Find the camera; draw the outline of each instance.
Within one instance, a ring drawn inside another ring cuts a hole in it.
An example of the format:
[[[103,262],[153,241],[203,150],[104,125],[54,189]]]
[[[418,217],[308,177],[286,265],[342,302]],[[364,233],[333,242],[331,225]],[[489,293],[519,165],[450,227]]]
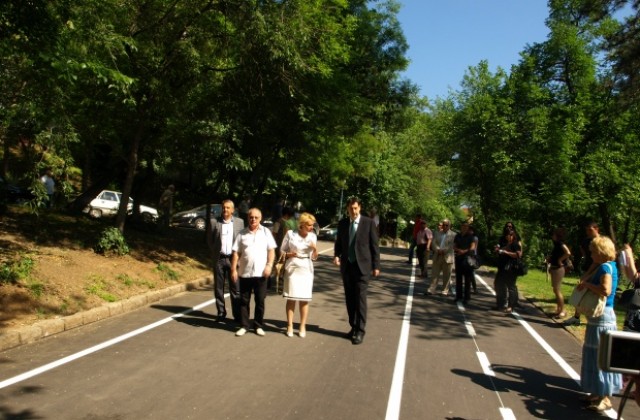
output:
[[[598,353],[598,365],[601,370],[616,372],[633,375],[640,375],[640,333],[623,331],[606,331],[601,335]]]

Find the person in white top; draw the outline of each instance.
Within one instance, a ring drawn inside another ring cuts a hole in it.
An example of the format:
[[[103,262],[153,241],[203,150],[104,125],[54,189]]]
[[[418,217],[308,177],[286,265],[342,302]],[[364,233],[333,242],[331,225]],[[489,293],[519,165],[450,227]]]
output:
[[[299,300],[300,319],[299,336],[303,339],[306,335],[306,323],[312,294],[314,274],[313,262],[318,258],[317,239],[313,229],[316,220],[314,216],[305,212],[298,218],[298,231],[289,230],[286,234],[282,243],[281,252],[285,259],[285,276],[283,296],[286,300],[287,329],[286,334],[289,338],[293,336],[293,321],[295,309],[295,302]]]
[[[276,244],[271,231],[260,224],[262,215],[259,209],[251,208],[248,212],[248,226],[235,238],[232,249],[231,270],[231,277],[234,282],[239,282],[240,300],[241,328],[236,332],[236,336],[243,336],[250,327],[250,321],[249,314],[251,295],[255,293],[254,327],[257,335],[264,336],[263,322],[265,309],[265,300],[267,292],[267,282],[273,266]]]
[[[53,196],[55,191],[55,182],[52,177],[52,173],[51,169],[47,169],[44,175],[39,179],[44,186],[47,196],[47,200],[46,204],[47,208],[51,208],[53,200]]]

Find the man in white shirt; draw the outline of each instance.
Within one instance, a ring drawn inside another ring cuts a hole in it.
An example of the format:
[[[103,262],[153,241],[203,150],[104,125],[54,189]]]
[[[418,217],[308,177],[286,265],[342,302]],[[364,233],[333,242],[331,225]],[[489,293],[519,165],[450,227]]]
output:
[[[47,196],[47,200],[46,204],[47,208],[51,208],[53,201],[53,197],[55,190],[55,182],[52,177],[52,173],[51,169],[47,169],[44,175],[40,179],[41,183],[44,185]]]
[[[227,314],[225,303],[224,291],[225,283],[228,283],[233,317],[236,322],[240,324],[240,295],[238,284],[231,279],[231,263],[233,243],[244,227],[244,223],[242,219],[238,217],[233,217],[234,209],[234,203],[230,200],[224,200],[222,203],[222,209],[220,217],[211,221],[211,233],[207,235],[207,242],[212,252],[213,262],[214,286],[214,295],[216,300],[217,316],[217,322],[225,321]]]
[[[239,235],[235,238],[231,263],[231,277],[234,282],[239,282],[240,300],[241,328],[236,332],[236,336],[243,336],[250,328],[250,316],[249,311],[252,292],[255,293],[254,325],[256,334],[264,337],[263,323],[265,308],[265,300],[267,293],[267,281],[271,274],[277,245],[270,230],[260,224],[262,215],[259,209],[251,208],[248,212],[248,227],[242,230]]]

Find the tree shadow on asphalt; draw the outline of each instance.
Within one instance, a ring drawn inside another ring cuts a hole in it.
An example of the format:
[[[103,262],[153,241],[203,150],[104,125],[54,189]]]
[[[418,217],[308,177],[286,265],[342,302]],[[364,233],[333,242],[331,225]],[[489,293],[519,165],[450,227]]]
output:
[[[506,393],[510,392],[515,393],[522,398],[529,413],[533,418],[555,419],[566,418],[597,419],[603,418],[600,414],[583,408],[579,400],[581,394],[577,384],[572,378],[545,374],[535,370],[518,366],[500,365],[491,365],[496,375],[493,379],[482,373],[459,369],[452,369],[451,372],[457,375],[468,377],[472,382],[483,387],[492,392]]]
[[[439,294],[428,296],[423,295],[432,279],[430,268],[428,266],[429,280],[417,277],[414,284],[411,318],[411,326],[423,332],[416,337],[427,340],[434,339],[449,339],[469,336],[466,328],[461,327],[460,321],[462,316],[451,296],[444,297]],[[412,266],[406,263],[407,249],[384,248],[383,253],[393,258],[385,258],[383,266],[382,282],[374,283],[369,295],[382,294],[390,294],[393,298],[393,304],[389,306],[388,299],[379,299],[380,304],[377,310],[388,311],[395,308],[394,313],[389,313],[388,318],[403,317],[409,286],[409,282]],[[489,336],[499,329],[508,328],[518,328],[519,324],[514,320],[513,316],[490,310],[495,304],[495,296],[478,281],[478,294],[472,294],[471,302],[464,304],[466,317],[486,319],[490,317],[491,322],[484,324],[481,330],[476,329],[477,334]],[[515,310],[525,321],[554,330],[564,328],[560,323],[554,322],[543,312],[529,301],[521,301],[521,306]],[[493,272],[482,269],[475,272],[488,284],[492,284]],[[452,275],[452,282],[455,282],[455,271]]]
[[[10,407],[4,405],[0,405],[0,418],[8,420],[28,420],[39,419],[44,418],[31,409],[27,409],[17,412],[12,411]],[[40,386],[21,386],[17,390],[13,392],[20,395],[29,394],[33,394],[40,393],[44,388]]]

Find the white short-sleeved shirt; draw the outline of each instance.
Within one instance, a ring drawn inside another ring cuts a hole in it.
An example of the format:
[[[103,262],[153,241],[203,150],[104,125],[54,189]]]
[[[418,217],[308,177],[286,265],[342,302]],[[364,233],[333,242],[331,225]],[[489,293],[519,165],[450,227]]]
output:
[[[242,230],[235,239],[232,250],[238,253],[238,273],[239,277],[247,278],[254,277],[262,277],[267,263],[268,254],[268,250],[278,248],[270,230],[261,225],[258,228],[255,232],[251,232],[248,227]]]

